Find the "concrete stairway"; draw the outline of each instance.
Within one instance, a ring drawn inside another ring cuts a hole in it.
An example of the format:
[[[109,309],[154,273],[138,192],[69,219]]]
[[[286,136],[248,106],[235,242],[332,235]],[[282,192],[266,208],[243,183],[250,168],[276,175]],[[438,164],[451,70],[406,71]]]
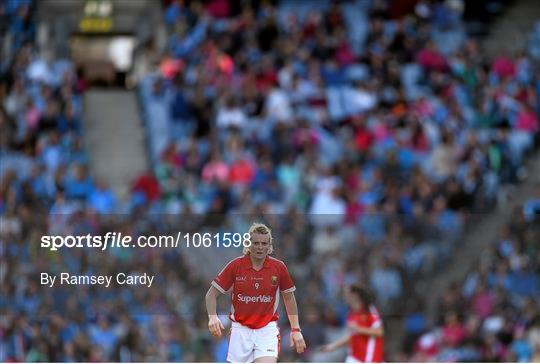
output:
[[[128,196],[130,186],[135,177],[147,169],[147,158],[144,140],[144,132],[139,114],[136,96],[134,92],[122,90],[96,90],[87,91],[84,98],[84,110],[85,144],[90,156],[90,165],[93,176],[104,181],[111,186],[118,196],[122,199]]]
[[[490,27],[490,32],[488,38],[482,43],[482,48],[486,55],[490,57],[497,55],[514,55],[522,50],[526,43],[527,35],[532,29],[534,23],[540,20],[540,1],[536,0],[517,0],[507,11],[502,17],[498,19]]]
[[[534,196],[536,186],[540,183],[540,151],[536,151],[530,158],[527,167],[529,178],[515,189],[509,191],[506,201],[498,206],[496,210],[489,214],[480,216],[474,216],[474,222],[475,226],[469,230],[461,243],[461,247],[449,263],[449,269],[444,272],[444,275],[437,275],[426,281],[420,284],[419,291],[425,292],[429,292],[428,309],[429,313],[429,317],[434,318],[436,314],[438,299],[443,292],[449,287],[452,282],[463,280],[467,274],[476,262],[482,251],[489,248],[492,243],[499,235],[500,231],[499,227],[504,226],[510,219],[515,209],[520,206],[530,198]]]

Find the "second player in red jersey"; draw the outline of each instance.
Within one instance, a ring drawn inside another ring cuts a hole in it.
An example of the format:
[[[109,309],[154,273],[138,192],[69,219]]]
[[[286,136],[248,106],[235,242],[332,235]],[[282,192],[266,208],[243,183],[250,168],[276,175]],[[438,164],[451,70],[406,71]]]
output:
[[[324,351],[332,351],[340,347],[348,344],[349,348],[346,362],[380,362],[384,361],[383,342],[384,331],[381,317],[374,305],[370,294],[365,289],[354,285],[346,288],[345,299],[351,309],[347,317],[347,325],[348,333],[342,338],[332,343],[326,345],[321,349]]]
[[[277,325],[278,316],[277,311],[281,293],[291,326],[291,344],[299,354],[305,350],[305,343],[300,331],[296,301],[293,293],[296,289],[287,269],[283,262],[269,256],[272,251],[272,238],[270,229],[262,224],[253,224],[249,231],[251,238],[251,246],[244,251],[244,255],[233,260],[227,264],[212,282],[211,286],[206,296],[206,303],[209,316],[209,329],[213,335],[220,336],[224,328],[216,313],[216,300],[218,295],[232,289],[231,296],[232,305],[229,317],[232,323],[227,360],[233,362],[276,362],[279,352],[280,337]]]

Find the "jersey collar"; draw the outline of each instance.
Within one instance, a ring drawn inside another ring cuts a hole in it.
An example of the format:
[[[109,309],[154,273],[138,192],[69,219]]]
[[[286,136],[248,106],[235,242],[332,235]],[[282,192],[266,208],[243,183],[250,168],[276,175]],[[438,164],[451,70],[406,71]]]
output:
[[[250,268],[254,270],[249,254],[245,254],[243,258],[243,266],[247,268]],[[270,268],[270,264],[269,260],[272,259],[268,256],[264,259],[263,266],[261,270],[264,269]]]

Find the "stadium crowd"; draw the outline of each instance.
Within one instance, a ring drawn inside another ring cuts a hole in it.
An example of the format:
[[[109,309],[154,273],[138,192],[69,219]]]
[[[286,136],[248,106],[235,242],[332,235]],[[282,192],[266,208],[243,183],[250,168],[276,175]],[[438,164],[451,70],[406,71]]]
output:
[[[478,263],[462,282],[455,282],[441,298],[437,310],[439,314],[438,325],[429,328],[428,320],[421,304],[413,308],[406,316],[405,323],[407,334],[404,351],[410,354],[413,361],[462,362],[484,361],[491,362],[538,362],[540,358],[540,303],[538,299],[540,292],[540,250],[538,244],[540,233],[540,186],[537,186],[537,197],[531,199],[521,208],[516,209],[509,224],[503,227],[488,251],[481,255]]]
[[[411,282],[440,266],[453,252],[469,212],[486,212],[496,203],[504,187],[527,176],[521,162],[539,139],[540,77],[529,54],[485,60],[474,41],[466,37],[458,1],[436,2],[420,1],[411,15],[395,18],[394,9],[384,1],[328,3],[319,1],[314,8],[295,1],[269,2],[165,2],[164,19],[170,35],[165,56],[149,41],[136,51],[133,76],[138,82],[153,169],[134,181],[130,201],[120,201],[109,187],[88,175],[88,159],[82,143],[81,98],[86,86],[83,74],[68,60],[37,52],[32,2],[26,0],[1,3],[3,48],[0,117],[1,299],[0,360],[36,361],[224,361],[228,339],[214,339],[207,333],[203,297],[209,281],[193,257],[177,250],[114,250],[99,254],[80,250],[44,254],[37,244],[40,234],[81,234],[119,230],[133,235],[183,229],[181,221],[163,221],[165,217],[211,215],[223,217],[229,229],[244,231],[252,215],[263,216],[275,230],[277,258],[286,260],[296,281],[303,328],[310,350],[302,359],[313,358],[315,347],[326,342],[325,331],[342,326],[346,311],[339,288],[350,282],[367,282],[375,292],[383,313],[406,314],[396,302],[411,292]],[[441,329],[408,331],[415,359],[462,358],[469,342],[456,326],[474,320],[478,326],[475,347],[493,347],[495,358],[531,358],[536,349],[525,340],[538,334],[538,324],[528,315],[539,305],[524,298],[530,291],[502,291],[516,269],[538,279],[531,225],[528,238],[520,239],[511,227],[486,263],[453,293],[480,303],[454,309],[447,305]],[[45,270],[83,272],[112,272],[122,269],[162,272],[156,286],[143,292],[128,288],[109,290],[75,289],[46,289],[38,285],[36,273]],[[491,302],[494,290],[511,301],[507,307]],[[217,273],[218,260],[209,259],[203,267]],[[515,263],[517,255],[532,255],[531,264]],[[504,320],[512,321],[518,314],[520,325],[508,328]],[[489,358],[492,352],[476,350],[476,358]],[[427,352],[425,341],[437,343],[433,352]],[[298,359],[284,347],[284,360]],[[113,213],[121,214],[120,222],[109,219]]]

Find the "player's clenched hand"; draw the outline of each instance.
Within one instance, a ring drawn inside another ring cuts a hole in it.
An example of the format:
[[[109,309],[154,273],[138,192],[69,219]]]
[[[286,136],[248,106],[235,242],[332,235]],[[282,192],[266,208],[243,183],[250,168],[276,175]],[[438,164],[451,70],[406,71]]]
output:
[[[303,353],[306,348],[306,345],[303,336],[300,332],[292,332],[291,335],[291,347],[293,347],[294,346],[297,353]]]
[[[224,327],[217,315],[210,315],[209,318],[208,328],[212,335],[215,336],[221,336],[222,332],[223,329],[224,331]]]

